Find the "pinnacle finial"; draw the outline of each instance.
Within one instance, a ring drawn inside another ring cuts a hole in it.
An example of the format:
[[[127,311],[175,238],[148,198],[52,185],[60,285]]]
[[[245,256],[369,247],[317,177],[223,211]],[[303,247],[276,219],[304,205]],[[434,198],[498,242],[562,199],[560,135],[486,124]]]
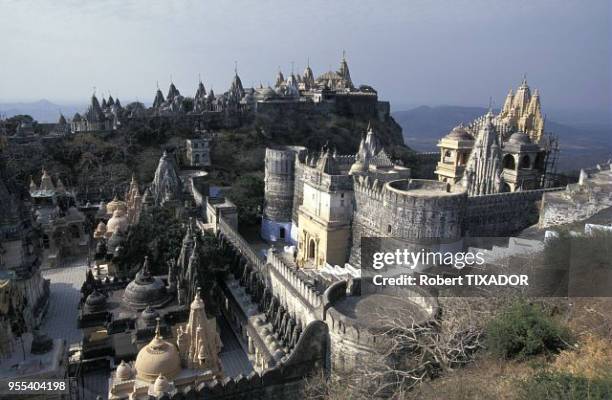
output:
[[[157,317],[156,320],[155,337],[155,338],[159,339],[163,338],[161,337],[160,328],[160,317]]]
[[[142,275],[146,277],[148,277],[150,274],[149,267],[149,263],[148,256],[145,256],[142,268]]]

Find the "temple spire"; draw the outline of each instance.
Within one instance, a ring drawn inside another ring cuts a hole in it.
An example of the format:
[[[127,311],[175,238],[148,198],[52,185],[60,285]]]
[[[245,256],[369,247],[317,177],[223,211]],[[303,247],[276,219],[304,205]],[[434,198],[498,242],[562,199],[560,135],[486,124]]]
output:
[[[155,337],[157,339],[162,339],[161,333],[160,330],[160,319],[158,316],[156,319]]]

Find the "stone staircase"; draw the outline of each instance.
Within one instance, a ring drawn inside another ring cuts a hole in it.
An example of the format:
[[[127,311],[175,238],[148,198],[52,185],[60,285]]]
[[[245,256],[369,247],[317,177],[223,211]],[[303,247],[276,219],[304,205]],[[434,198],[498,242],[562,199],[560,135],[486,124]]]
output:
[[[468,252],[476,253],[477,252],[481,252],[487,263],[498,261],[513,256],[534,254],[544,250],[544,244],[542,241],[515,237],[510,237],[507,246],[503,246],[493,245],[491,249],[486,249],[475,247],[469,247]]]

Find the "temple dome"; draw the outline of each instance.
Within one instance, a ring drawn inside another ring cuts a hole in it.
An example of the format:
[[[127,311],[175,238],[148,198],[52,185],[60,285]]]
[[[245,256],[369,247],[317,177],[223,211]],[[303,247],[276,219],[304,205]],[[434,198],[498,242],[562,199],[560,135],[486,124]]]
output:
[[[141,315],[142,319],[149,325],[154,325],[157,318],[159,318],[159,314],[156,310],[149,306],[148,306],[142,311]]]
[[[161,376],[171,379],[178,375],[181,369],[181,363],[178,351],[174,345],[168,342],[163,340],[158,331],[150,343],[143,347],[138,353],[134,366],[138,378],[153,383],[157,384],[157,379]]]
[[[452,129],[451,131],[445,138],[449,139],[460,140],[474,140],[473,138],[468,132],[462,125],[459,125]]]
[[[158,377],[157,377],[153,386],[153,391],[156,396],[160,396],[168,393],[172,390],[172,386],[170,382],[160,373]]]
[[[115,209],[112,216],[109,220],[107,225],[106,234],[109,236],[116,232],[126,232],[129,226],[129,222],[124,212],[120,209]]]
[[[133,371],[130,365],[123,360],[122,360],[119,366],[117,367],[115,375],[116,379],[121,380],[119,381],[124,381],[132,379],[133,375]]]
[[[127,206],[126,202],[120,200],[115,196],[113,200],[106,205],[106,209],[108,214],[113,214],[115,210],[119,209],[120,210],[125,211],[123,212],[127,211]]]
[[[509,141],[510,142],[520,144],[528,144],[532,143],[528,135],[522,132],[516,132],[510,136]]]
[[[155,308],[160,307],[167,303],[170,299],[163,281],[159,277],[155,277],[150,274],[148,263],[148,258],[145,258],[142,269],[136,275],[135,279],[129,283],[124,292],[123,299],[129,306],[137,310],[145,309],[148,306]]]
[[[94,291],[88,295],[85,301],[85,307],[86,311],[94,312],[103,310],[106,305],[106,296],[100,292],[95,288]]]

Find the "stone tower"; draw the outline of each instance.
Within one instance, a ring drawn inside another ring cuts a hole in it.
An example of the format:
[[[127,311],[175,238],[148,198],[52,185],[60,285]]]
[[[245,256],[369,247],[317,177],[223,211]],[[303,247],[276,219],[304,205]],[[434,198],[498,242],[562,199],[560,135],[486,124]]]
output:
[[[265,158],[265,195],[261,234],[264,239],[270,241],[279,241],[288,243],[292,242],[290,233],[291,229],[295,176],[295,164],[296,156],[301,152],[306,150],[302,147],[289,147],[267,148]]]
[[[339,158],[328,148],[324,148],[316,160],[312,160],[313,166],[304,166],[303,201],[298,210],[298,245],[297,264],[305,268],[323,268],[326,263],[332,265],[343,265],[347,261],[349,248],[353,192],[351,175],[341,165]]]

